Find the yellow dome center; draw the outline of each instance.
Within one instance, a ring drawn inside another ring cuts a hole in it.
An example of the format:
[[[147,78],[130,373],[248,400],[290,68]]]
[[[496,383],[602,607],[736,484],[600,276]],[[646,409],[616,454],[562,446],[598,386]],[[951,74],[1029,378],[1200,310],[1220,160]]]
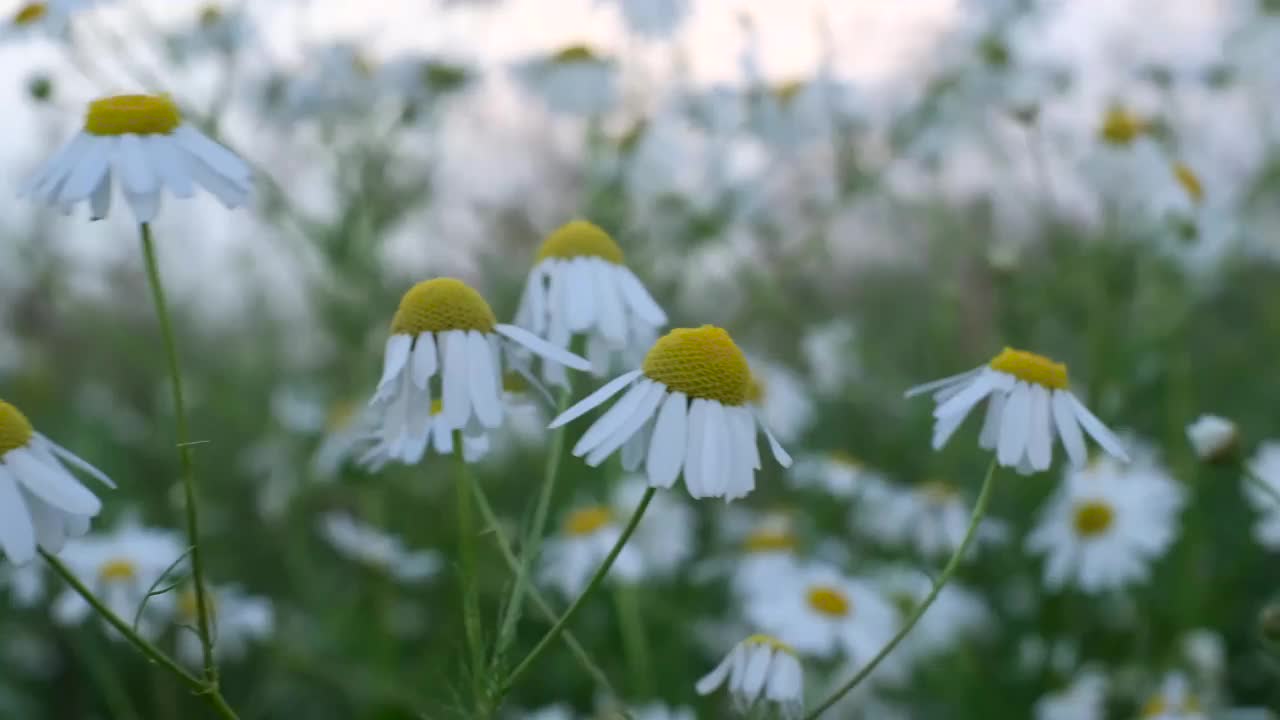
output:
[[[827,616],[840,618],[849,616],[852,612],[851,602],[844,593],[834,587],[826,586],[815,586],[808,590],[807,599],[811,608],[820,613]]]
[[[577,536],[588,535],[594,533],[610,523],[613,515],[607,507],[596,506],[576,510],[569,515],[564,524],[564,531],[569,535]]]
[[[438,333],[453,330],[475,330],[484,333],[492,333],[496,320],[493,311],[480,294],[461,281],[450,278],[439,278],[418,283],[405,294],[393,319],[391,330],[393,334],[417,335],[424,332]]]
[[[1065,390],[1068,386],[1068,375],[1067,366],[1040,355],[1006,347],[999,355],[990,362],[990,367],[995,370],[1006,373],[1026,382],[1040,385],[1053,390]]]
[[[169,97],[161,95],[120,95],[92,101],[89,105],[85,122],[85,131],[94,135],[104,136],[169,134],[182,123],[181,114],[177,106]]]
[[[794,656],[796,653],[793,647],[772,636],[763,634],[755,634],[748,637],[743,643],[750,645],[765,646],[777,651],[784,652]]]
[[[134,581],[138,576],[138,570],[136,565],[133,561],[123,558],[114,558],[105,562],[100,566],[98,575],[101,582],[106,583]]]
[[[1114,106],[1106,111],[1100,131],[1102,138],[1109,143],[1117,145],[1127,145],[1150,130],[1149,122],[1120,106]]]
[[[548,236],[539,249],[535,262],[550,258],[597,257],[613,264],[623,264],[624,258],[622,250],[608,233],[598,226],[590,222],[582,220],[576,220],[563,225]]]
[[[594,62],[600,59],[592,49],[585,45],[579,44],[565,47],[553,54],[551,59],[555,62],[560,63]]]
[[[34,433],[33,427],[25,416],[15,406],[0,400],[0,458],[10,451],[24,447],[29,443]]]
[[[1198,204],[1204,199],[1204,191],[1202,183],[1196,173],[1185,163],[1179,162],[1174,165],[1173,172],[1176,180],[1186,193],[1189,199]]]
[[[1087,501],[1076,505],[1074,517],[1074,527],[1078,535],[1087,539],[1103,534],[1112,526],[1114,519],[1114,511],[1110,505],[1100,501]]]
[[[35,23],[47,16],[48,10],[47,4],[42,2],[35,2],[27,4],[20,8],[13,17],[13,23],[18,26],[27,26]]]
[[[755,531],[748,535],[743,543],[743,550],[748,553],[762,553],[786,551],[793,551],[797,546],[797,538],[791,533],[786,531],[774,529],[763,529]]]
[[[641,368],[648,378],[662,383],[672,390],[685,393],[689,398],[700,398],[715,401],[727,406],[741,406],[746,399],[751,374],[745,357],[726,331],[715,326],[705,325],[696,329],[678,328],[659,339],[648,353]]]

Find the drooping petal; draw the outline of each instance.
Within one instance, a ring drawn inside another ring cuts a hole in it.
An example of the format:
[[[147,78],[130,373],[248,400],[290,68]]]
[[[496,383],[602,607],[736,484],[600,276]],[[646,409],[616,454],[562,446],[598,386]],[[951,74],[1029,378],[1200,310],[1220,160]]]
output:
[[[428,388],[430,379],[436,372],[438,368],[437,350],[433,332],[422,332],[417,337],[413,344],[411,363],[411,370],[414,383],[420,388]]]
[[[614,379],[568,409],[549,424],[549,429],[554,429],[564,425],[583,415],[606,401],[643,374],[641,370],[634,370]]]
[[[572,455],[580,457],[592,451],[621,428],[637,407],[650,388],[654,386],[654,382],[646,378],[641,380],[631,387],[625,395],[598,419],[583,435],[572,449]]]
[[[495,331],[516,343],[548,360],[582,371],[587,371],[591,369],[590,363],[583,358],[536,336],[524,329],[516,326],[504,324],[496,324]]]
[[[17,565],[25,564],[34,558],[36,546],[34,528],[24,500],[15,479],[4,462],[0,462],[0,547],[10,561]]]
[[[1051,400],[1055,424],[1071,464],[1077,467],[1083,467],[1087,461],[1087,451],[1081,430],[1069,394],[1062,390],[1054,390]]]
[[[484,426],[492,429],[502,425],[503,411],[493,353],[483,334],[474,330],[467,333],[471,400],[477,417]]]
[[[667,397],[655,421],[653,435],[649,445],[646,461],[646,471],[650,487],[669,488],[673,486],[684,463],[687,434],[687,405],[685,393],[672,391]]]
[[[451,430],[464,428],[471,416],[471,402],[468,342],[466,331],[451,330],[440,334],[443,346],[443,364],[442,411],[440,416]]]
[[[1052,433],[1050,399],[1049,391],[1045,387],[1038,385],[1031,385],[1031,392],[1029,434],[1027,448],[1027,457],[1032,468],[1038,471],[1043,471],[1049,469],[1052,459]]]
[[[997,453],[1000,464],[1009,467],[1016,466],[1021,460],[1025,451],[1029,430],[1030,408],[1030,392],[1026,383],[1020,381],[1009,394],[1004,411],[1004,416],[1001,422],[1001,432]]]

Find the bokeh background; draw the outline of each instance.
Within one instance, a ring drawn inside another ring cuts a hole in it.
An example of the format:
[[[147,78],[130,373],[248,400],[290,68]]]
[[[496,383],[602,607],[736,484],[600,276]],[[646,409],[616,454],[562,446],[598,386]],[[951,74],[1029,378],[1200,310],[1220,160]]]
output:
[[[172,295],[192,413],[210,574],[270,603],[271,628],[222,665],[227,696],[244,718],[464,718],[451,470],[447,458],[367,474],[332,448],[377,380],[388,323],[401,294],[419,279],[448,275],[473,283],[508,320],[542,237],[571,218],[589,218],[612,233],[676,327],[712,323],[729,329],[765,380],[765,406],[795,455],[812,460],[857,457],[904,491],[943,478],[971,501],[986,462],[967,429],[942,453],[929,450],[929,406],[901,400],[907,386],[977,366],[1009,344],[1068,362],[1077,393],[1108,423],[1148,442],[1187,497],[1174,542],[1143,583],[1108,593],[1048,592],[1024,540],[1059,473],[1003,481],[992,507],[1005,533],[960,575],[990,612],[982,631],[831,717],[1024,718],[1087,667],[1111,677],[1104,718],[1139,718],[1147,695],[1171,669],[1193,678],[1208,717],[1264,718],[1280,706],[1280,672],[1262,620],[1280,585],[1278,557],[1252,530],[1270,511],[1245,500],[1240,460],[1280,429],[1280,216],[1280,63],[1280,4],[1264,0],[482,0],[266,0],[224,3],[101,1],[59,30],[7,22],[0,39],[4,142],[0,144],[0,397],[22,408],[36,426],[116,478],[98,532],[129,524],[179,531],[182,514],[164,365],[134,228],[123,210],[97,224],[15,200],[18,184],[79,127],[87,100],[122,91],[170,92],[193,121],[255,165],[259,188],[252,208],[228,213],[209,198],[167,203],[154,229]],[[767,466],[755,495],[731,506],[690,502],[697,528],[676,570],[632,587],[649,656],[638,661],[621,627],[626,609],[601,595],[574,622],[576,634],[628,703],[692,707],[699,717],[727,717],[725,697],[697,698],[692,685],[731,647],[741,612],[719,572],[742,554],[733,529],[781,512],[798,538],[796,552],[858,571],[893,563],[935,571],[941,564],[884,541],[855,521],[857,498],[833,498]],[[59,586],[23,595],[11,567],[0,574],[0,718],[199,718],[201,704],[95,623],[67,624],[51,611]],[[502,517],[518,528],[529,510],[546,452],[545,413],[510,435],[476,471]],[[508,699],[510,718],[557,704],[577,718],[608,710],[591,678],[558,645]],[[407,583],[383,554],[334,546],[331,518],[350,517],[395,536],[429,567]],[[618,475],[565,460],[551,527],[575,507],[607,501]],[[1238,422],[1240,456],[1222,466],[1198,461],[1184,428],[1210,411]],[[484,610],[495,616],[509,578],[499,554],[482,543]],[[521,624],[515,652],[529,649],[547,626],[531,614]],[[839,665],[806,664],[814,700]],[[184,629],[173,627],[158,642],[179,645]]]

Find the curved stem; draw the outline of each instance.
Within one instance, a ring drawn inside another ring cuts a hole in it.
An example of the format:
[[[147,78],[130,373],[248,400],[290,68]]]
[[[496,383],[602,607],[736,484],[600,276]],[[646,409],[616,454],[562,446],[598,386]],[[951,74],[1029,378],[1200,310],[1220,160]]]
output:
[[[874,670],[906,637],[929,608],[955,573],[972,542],[987,508],[992,488],[997,461],[993,458],[986,474],[966,532],[961,543],[933,584],[931,591],[906,620],[898,632],[881,650],[848,681],[804,717],[804,720],[815,720],[870,675]]]
[[[183,391],[181,371],[170,317],[156,257],[150,225],[143,222],[140,227],[142,245],[148,278],[159,323],[169,372],[175,416],[176,435],[184,494],[187,536],[190,549],[197,617],[197,627],[202,649],[204,679],[215,689],[218,685],[218,674],[213,652],[214,644],[211,628],[206,584],[204,578],[203,554],[199,542],[199,529],[194,464]]]
[[[534,648],[511,673],[502,684],[502,693],[509,690],[517,679],[525,672],[550,644],[565,628],[569,621],[586,600],[600,585],[638,525],[656,492],[655,488],[649,487],[640,502],[622,533],[584,590]]]
[[[477,708],[482,706],[484,699],[482,679],[485,665],[479,601],[476,585],[475,534],[472,524],[471,487],[473,483],[465,457],[463,432],[456,430],[452,432],[456,465],[455,478],[457,501],[457,518],[459,537],[459,573],[463,604],[463,622],[470,659],[471,684]]]

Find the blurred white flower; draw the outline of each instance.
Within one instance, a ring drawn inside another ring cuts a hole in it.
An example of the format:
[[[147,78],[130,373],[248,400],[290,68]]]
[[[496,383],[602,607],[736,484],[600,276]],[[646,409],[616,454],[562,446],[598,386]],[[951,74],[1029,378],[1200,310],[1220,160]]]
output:
[[[618,6],[622,14],[625,24],[629,31],[639,36],[656,39],[668,38],[675,33],[690,11],[692,0],[597,0],[597,3],[610,3]]]
[[[400,539],[344,514],[330,513],[320,518],[320,533],[339,554],[388,575],[405,584],[419,584],[436,576],[445,564],[440,553],[431,550],[409,551]]]
[[[50,0],[27,2],[17,8],[0,29],[0,41],[38,35],[62,38],[67,37],[71,18],[74,14],[92,7],[97,0]]]
[[[809,376],[819,393],[829,396],[838,395],[848,382],[862,374],[855,346],[857,333],[851,325],[843,321],[834,321],[806,331],[801,344],[809,369]]]
[[[80,471],[113,488],[114,484],[105,474],[35,430],[25,416],[13,405],[0,400],[0,548],[11,563],[22,565],[32,561],[38,548],[57,554],[68,538],[84,534],[102,506],[100,500],[68,470],[67,466]]]
[[[1200,678],[1209,681],[1216,681],[1227,668],[1227,649],[1225,640],[1221,634],[1213,630],[1201,628],[1188,631],[1182,639],[1182,651],[1190,666]]]
[[[614,62],[582,44],[564,48],[550,55],[541,55],[527,60],[515,66],[514,73],[528,90],[542,99],[552,113],[584,117],[595,116],[608,111],[616,101],[616,68]]]
[[[1186,428],[1187,436],[1196,454],[1201,460],[1216,461],[1224,459],[1233,453],[1239,440],[1239,432],[1235,423],[1227,419],[1214,415],[1202,415]]]
[[[247,595],[238,586],[226,586],[213,589],[207,596],[214,633],[215,651],[218,658],[223,660],[243,658],[250,643],[263,640],[273,633],[275,625],[274,609],[268,599]],[[177,637],[178,657],[192,666],[199,666],[202,661],[202,646],[197,634],[190,632],[178,632]],[[198,612],[194,590],[187,588],[182,591],[177,600],[175,621],[180,625],[193,627],[197,624]]]
[[[540,581],[551,586],[566,597],[575,598],[584,590],[587,584],[619,539],[628,516],[620,518],[612,508],[605,506],[587,506],[574,509],[564,518],[559,533],[547,539],[543,547],[538,575]],[[621,551],[611,569],[607,579],[611,581],[636,582],[644,576],[644,560],[640,551],[629,541]]]
[[[377,68],[362,49],[346,42],[309,49],[300,68],[292,74],[281,77],[276,82],[279,92],[279,107],[269,107],[266,117],[289,123],[305,120],[324,122],[351,117],[365,117],[377,103],[380,94],[376,76]]]
[[[1253,534],[1256,541],[1264,547],[1272,550],[1280,549],[1280,480],[1280,442],[1267,441],[1260,444],[1255,454],[1249,461],[1248,468],[1257,482],[1245,482],[1244,493],[1249,504],[1260,514],[1253,527]]]
[[[176,51],[184,54],[193,55],[210,52],[231,55],[247,45],[254,37],[255,28],[252,19],[243,7],[214,2],[210,2],[199,7],[191,24],[173,36],[171,41]]]
[[[576,716],[571,707],[564,704],[557,704],[532,711],[524,712],[517,716],[522,720],[575,720]]]
[[[811,425],[814,417],[814,404],[802,379],[784,366],[749,356],[748,360],[751,370],[751,383],[748,399],[778,438],[784,442],[796,442]]]
[[[737,713],[748,715],[760,701],[774,706],[785,720],[793,720],[803,715],[803,698],[804,686],[802,666],[795,650],[780,639],[764,635],[754,635],[738,643],[718,666],[697,682],[696,689],[699,695],[708,695],[726,683]]]
[[[1209,716],[1201,706],[1199,699],[1192,691],[1186,677],[1179,673],[1170,673],[1165,677],[1159,690],[1149,696],[1143,705],[1140,715],[1143,720],[1206,720]]]
[[[1081,426],[1111,455],[1127,462],[1128,456],[1118,439],[1068,389],[1067,366],[1029,352],[1006,348],[988,364],[965,373],[917,386],[906,393],[907,398],[931,392],[937,406],[934,411],[935,422],[932,445],[935,450],[941,449],[975,407],[989,398],[986,415],[979,441],[981,448],[996,451],[999,465],[1015,468],[1021,475],[1044,471],[1051,467],[1054,438],[1059,437],[1073,466],[1079,467],[1085,463],[1087,456]]]
[[[697,516],[691,507],[678,496],[670,493],[657,493],[652,499],[643,522],[639,525],[628,543],[628,547],[634,547],[641,557],[643,577],[662,577],[672,575],[692,557],[696,549]],[[642,476],[631,476],[621,481],[612,496],[613,509],[619,518],[629,518],[640,503],[647,488],[647,480]]]
[[[5,564],[0,566],[0,589],[7,589],[13,606],[20,608],[32,608],[44,600],[46,588],[46,569],[43,563],[28,563],[24,565]]]
[[[384,62],[378,69],[376,77],[384,92],[413,107],[429,106],[447,96],[464,90],[473,82],[475,75],[471,68],[461,62],[438,58],[432,58],[415,55],[409,55]]]
[[[198,185],[214,195],[229,209],[246,205],[253,191],[253,171],[243,160],[184,121],[175,101],[164,95],[117,95],[90,102],[83,129],[19,189],[21,194],[69,214],[79,202],[89,202],[91,221],[107,218],[112,201],[113,179],[118,181],[138,223],[150,223],[159,211],[163,188],[178,198],[192,198]]]
[[[696,720],[693,710],[684,707],[670,708],[660,703],[652,703],[635,708],[630,711],[630,717],[634,720]]]
[[[949,583],[941,591],[933,603],[898,647],[885,661],[898,662],[908,665],[949,651],[967,637],[980,636],[991,627],[993,619],[992,613],[981,595],[959,584]],[[898,566],[887,569],[875,576],[881,591],[897,609],[902,622],[919,606],[932,590],[933,580],[926,574],[913,568]]]
[[[731,586],[741,599],[753,597],[773,587],[778,578],[790,576],[798,570],[798,540],[792,518],[786,513],[768,513],[759,517],[753,516],[752,525],[742,531],[741,536],[731,538],[737,543],[740,554],[736,556],[731,566]]]
[[[878,471],[869,467],[859,459],[845,451],[838,450],[822,453],[813,453],[798,457],[793,471],[787,475],[795,487],[814,488],[838,498],[846,499],[878,496],[888,491],[888,480]]]
[[[1035,720],[1105,720],[1106,686],[1106,679],[1101,673],[1093,671],[1085,671],[1076,676],[1068,687],[1043,697],[1035,704]]]
[[[1070,584],[1092,594],[1147,580],[1152,563],[1165,553],[1177,536],[1178,514],[1184,503],[1184,491],[1154,460],[1145,458],[1127,467],[1103,458],[1082,469],[1069,469],[1064,474],[1064,480],[1041,513],[1037,527],[1027,536],[1026,545],[1030,551],[1045,555],[1044,580],[1046,587],[1054,591]]]
[[[884,484],[871,486],[852,510],[851,524],[888,546],[906,545],[925,559],[948,557],[960,547],[969,524],[972,512],[971,505],[955,485],[939,480],[933,480],[906,487]],[[979,525],[971,552],[981,545],[999,543],[1007,539],[1008,527],[996,518],[985,517]]]

